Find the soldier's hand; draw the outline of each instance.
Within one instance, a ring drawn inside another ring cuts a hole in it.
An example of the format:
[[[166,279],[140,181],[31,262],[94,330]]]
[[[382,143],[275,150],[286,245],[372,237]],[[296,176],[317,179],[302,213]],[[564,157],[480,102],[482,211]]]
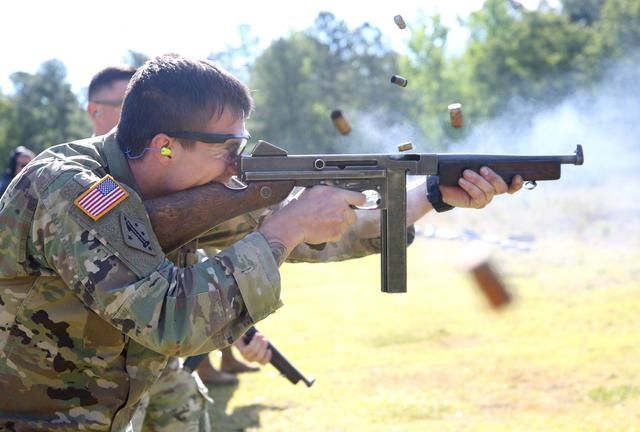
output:
[[[362,193],[326,186],[315,186],[304,191],[298,199],[293,200],[265,220],[259,231],[268,239],[275,238],[280,239],[287,247],[289,251],[302,242],[313,244],[335,241],[339,239],[357,219],[356,213],[351,206],[360,206],[365,204],[366,198]]]
[[[513,194],[521,189],[523,185],[522,177],[518,175],[513,178],[511,185],[507,185],[501,177],[488,167],[482,167],[479,174],[471,170],[465,170],[462,177],[458,180],[458,186],[440,186],[440,188],[444,202],[455,207],[472,208],[481,209],[491,202],[495,195],[507,193]]]
[[[303,233],[303,242],[315,244],[338,240],[357,219],[356,213],[351,206],[365,205],[366,198],[362,193],[336,188],[324,186],[316,186],[305,190],[301,197],[295,202],[291,203],[293,211],[297,213],[297,217],[294,221]]]
[[[271,359],[271,350],[267,348],[269,342],[264,335],[259,332],[254,335],[249,344],[245,343],[242,338],[238,339],[234,344],[244,359],[250,362],[256,362],[263,365],[268,363]]]

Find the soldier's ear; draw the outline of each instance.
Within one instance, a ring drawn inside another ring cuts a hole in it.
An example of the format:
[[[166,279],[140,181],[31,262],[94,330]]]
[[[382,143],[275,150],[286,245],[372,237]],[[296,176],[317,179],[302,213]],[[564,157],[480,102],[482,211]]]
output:
[[[163,133],[159,133],[154,136],[149,144],[149,157],[153,157],[159,163],[166,166],[170,164],[176,152],[174,150],[180,146],[176,144],[174,139]]]
[[[89,117],[93,120],[100,117],[100,112],[98,109],[98,105],[93,102],[89,101],[87,105],[87,111],[89,115]]]

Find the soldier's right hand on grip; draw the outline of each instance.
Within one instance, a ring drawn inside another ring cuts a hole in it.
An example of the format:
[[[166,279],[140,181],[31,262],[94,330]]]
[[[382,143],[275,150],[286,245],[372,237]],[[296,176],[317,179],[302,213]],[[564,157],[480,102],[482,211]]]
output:
[[[306,190],[296,199],[291,200],[282,208],[266,218],[260,228],[260,232],[270,241],[276,239],[285,246],[289,252],[300,243],[318,244],[338,240],[357,219],[356,213],[351,206],[365,205],[366,199],[364,194],[334,187],[324,186],[315,186]]]
[[[303,239],[305,243],[315,244],[336,241],[357,221],[357,215],[352,207],[366,204],[366,198],[363,194],[343,189],[325,186],[315,186],[305,190],[295,203],[290,203],[298,208],[292,209],[299,213],[296,222],[303,233]]]
[[[303,234],[302,242],[314,244],[337,241],[358,218],[352,206],[363,206],[366,202],[366,196],[361,193],[333,187],[323,186],[315,186],[312,188],[306,189],[298,199],[290,204],[294,217],[292,221],[297,225]]]

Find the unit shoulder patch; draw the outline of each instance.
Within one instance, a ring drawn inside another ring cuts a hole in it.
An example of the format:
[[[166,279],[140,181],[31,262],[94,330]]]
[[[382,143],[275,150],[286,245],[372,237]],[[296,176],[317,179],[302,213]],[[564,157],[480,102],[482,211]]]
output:
[[[142,251],[155,256],[155,252],[152,246],[152,242],[148,235],[146,225],[124,214],[124,212],[120,214],[121,227],[125,244],[131,247]]]

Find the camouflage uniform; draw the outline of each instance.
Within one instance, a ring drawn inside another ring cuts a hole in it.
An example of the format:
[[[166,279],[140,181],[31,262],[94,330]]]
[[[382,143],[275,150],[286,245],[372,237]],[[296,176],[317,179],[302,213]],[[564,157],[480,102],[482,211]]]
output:
[[[0,430],[125,430],[138,403],[166,366],[169,356],[185,356],[212,351],[232,343],[253,323],[263,319],[281,305],[279,272],[268,245],[260,233],[252,233],[213,257],[190,267],[180,268],[169,261],[160,248],[124,157],[110,135],[111,144],[106,145],[102,137],[55,146],[39,155],[18,177],[0,200],[0,348]],[[73,201],[106,174],[111,174],[130,195],[98,220],[93,222]]]
[[[206,408],[206,401],[211,401],[206,394],[206,389],[199,380],[197,374],[190,375],[178,367],[176,359],[172,359],[162,375],[151,387],[149,392],[134,415],[133,426],[134,432],[145,431],[164,432],[177,431],[208,431],[207,425],[209,421]],[[172,257],[179,266],[192,265],[218,253],[223,248],[242,239],[257,228],[262,219],[274,209],[269,209],[236,217],[218,226],[195,243],[182,247],[176,257]],[[363,256],[378,252],[380,239],[360,239],[352,232],[348,232],[339,243],[329,243],[321,250],[315,250],[304,244],[296,248],[287,261],[314,262],[322,262]],[[195,246],[202,247],[196,251]]]

